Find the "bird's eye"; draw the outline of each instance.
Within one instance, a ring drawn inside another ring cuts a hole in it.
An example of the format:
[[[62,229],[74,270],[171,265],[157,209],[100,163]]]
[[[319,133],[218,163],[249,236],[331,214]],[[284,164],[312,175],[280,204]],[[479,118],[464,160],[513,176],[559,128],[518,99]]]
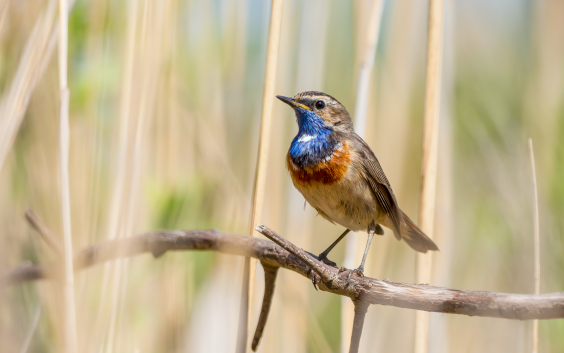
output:
[[[315,107],[318,109],[322,109],[325,108],[326,105],[324,101],[323,101],[320,100],[315,103]]]

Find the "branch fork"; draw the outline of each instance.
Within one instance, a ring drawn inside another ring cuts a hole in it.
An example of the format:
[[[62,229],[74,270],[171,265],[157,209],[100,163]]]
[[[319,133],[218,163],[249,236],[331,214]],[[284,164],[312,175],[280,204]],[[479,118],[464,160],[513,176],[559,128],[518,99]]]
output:
[[[255,229],[262,234],[290,253],[313,271],[308,271],[311,275],[314,284],[319,284],[322,289],[330,290],[340,294],[351,297],[355,306],[355,311],[353,328],[349,353],[358,353],[359,347],[360,339],[366,313],[370,304],[360,298],[363,291],[357,290],[361,288],[368,289],[372,286],[369,282],[365,281],[360,277],[351,276],[349,281],[349,276],[345,273],[340,272],[336,269],[314,258],[308,253],[285,239],[264,225],[259,225]],[[270,302],[266,303],[267,291],[270,286],[274,287],[275,276],[271,284],[267,283],[265,287],[265,298],[253,344],[253,351],[256,351],[255,341],[258,345],[257,334],[262,331],[266,322],[266,317],[262,320],[265,309],[265,305],[270,305]],[[320,277],[320,282],[315,278],[316,274]],[[265,278],[267,275],[267,270],[265,267]],[[266,315],[268,315],[268,309],[266,309]],[[271,299],[272,293],[269,294]]]

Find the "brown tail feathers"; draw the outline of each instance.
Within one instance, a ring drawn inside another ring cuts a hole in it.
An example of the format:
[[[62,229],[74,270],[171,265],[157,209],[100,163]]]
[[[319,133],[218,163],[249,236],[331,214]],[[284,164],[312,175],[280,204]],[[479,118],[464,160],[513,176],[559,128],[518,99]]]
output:
[[[406,214],[401,211],[403,217],[404,223],[400,226],[401,237],[411,248],[419,252],[425,253],[429,250],[435,251],[439,250],[436,244],[427,236],[423,232]]]

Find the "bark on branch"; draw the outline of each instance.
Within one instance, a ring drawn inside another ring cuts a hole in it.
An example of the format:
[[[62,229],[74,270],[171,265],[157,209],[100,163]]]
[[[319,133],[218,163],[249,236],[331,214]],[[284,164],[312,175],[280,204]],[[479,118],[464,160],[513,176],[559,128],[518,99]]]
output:
[[[267,320],[271,306],[274,293],[275,285],[276,278],[279,267],[274,267],[267,265],[263,263],[262,265],[265,273],[265,287],[262,306],[259,318],[252,343],[251,349],[256,352],[262,336]]]
[[[349,353],[358,353],[363,326],[365,318],[368,308],[370,304],[362,301],[358,301],[354,300],[354,311],[353,330],[351,336],[351,340],[350,344]]]
[[[346,272],[339,274],[337,269],[324,264],[312,258],[305,252],[264,226],[260,232],[278,236],[277,240],[286,248],[291,250],[295,255],[268,240],[222,232],[217,230],[195,230],[187,231],[179,230],[150,232],[127,238],[104,242],[77,253],[74,258],[75,271],[100,263],[120,258],[130,257],[145,253],[150,253],[157,257],[169,251],[198,250],[216,251],[228,254],[255,257],[268,266],[286,268],[308,278],[308,268],[303,261],[307,262],[314,270],[309,276],[318,276],[318,285],[320,290],[342,295],[371,304],[378,304],[426,311],[522,320],[564,318],[564,292],[538,295],[497,293],[493,292],[450,289],[420,284],[401,283],[364,277],[360,278],[353,276],[350,285],[346,285]],[[55,277],[57,263],[43,265],[22,265],[0,277],[0,287],[35,280]]]

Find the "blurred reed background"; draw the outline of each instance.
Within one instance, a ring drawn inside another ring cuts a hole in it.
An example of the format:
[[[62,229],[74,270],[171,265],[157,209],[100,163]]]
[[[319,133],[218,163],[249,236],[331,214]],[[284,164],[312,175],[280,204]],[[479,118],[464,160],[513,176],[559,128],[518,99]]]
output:
[[[216,228],[237,233],[246,233],[258,138],[270,2],[222,0],[212,1],[178,0],[78,1],[69,17],[70,168],[73,244],[76,251],[96,242],[163,228]],[[534,293],[533,185],[526,139],[533,137],[539,194],[542,275],[541,292],[564,291],[564,100],[564,3],[558,0],[446,1],[442,107],[439,148],[439,176],[435,234],[441,252],[435,254],[433,284],[457,288],[523,293]],[[169,253],[157,260],[147,255],[78,272],[75,279],[79,352],[231,352],[235,348],[243,258],[211,253]],[[26,206],[39,215],[53,232],[62,237],[59,183],[59,102],[57,56],[50,36],[56,23],[56,1],[0,1],[0,158],[14,135],[15,141],[0,164],[0,273],[26,262],[45,263],[58,257],[24,221]],[[415,219],[418,204],[423,110],[427,4],[416,0],[385,1],[375,67],[370,84],[366,138],[381,161],[402,208]],[[285,0],[276,92],[288,96],[304,90],[320,90],[335,96],[354,114],[358,69],[371,1]],[[341,298],[313,290],[309,281],[288,271],[280,271],[273,307],[259,352],[341,352],[341,342],[350,338],[341,336]],[[291,184],[284,165],[286,151],[297,128],[290,110],[275,102],[264,222],[299,246],[319,253],[343,231],[315,215]],[[62,344],[61,287],[47,280],[13,287],[0,292],[0,352],[59,352]],[[532,323],[439,314],[431,314],[430,352],[530,352]],[[361,343],[361,352],[410,352],[413,348],[414,311],[374,306],[369,309]],[[366,275],[413,283],[415,252],[387,232],[373,242]],[[540,321],[540,352],[561,352],[564,346],[564,320]],[[262,269],[258,266],[255,307],[262,300]],[[338,246],[332,259],[343,262],[344,246]]]

